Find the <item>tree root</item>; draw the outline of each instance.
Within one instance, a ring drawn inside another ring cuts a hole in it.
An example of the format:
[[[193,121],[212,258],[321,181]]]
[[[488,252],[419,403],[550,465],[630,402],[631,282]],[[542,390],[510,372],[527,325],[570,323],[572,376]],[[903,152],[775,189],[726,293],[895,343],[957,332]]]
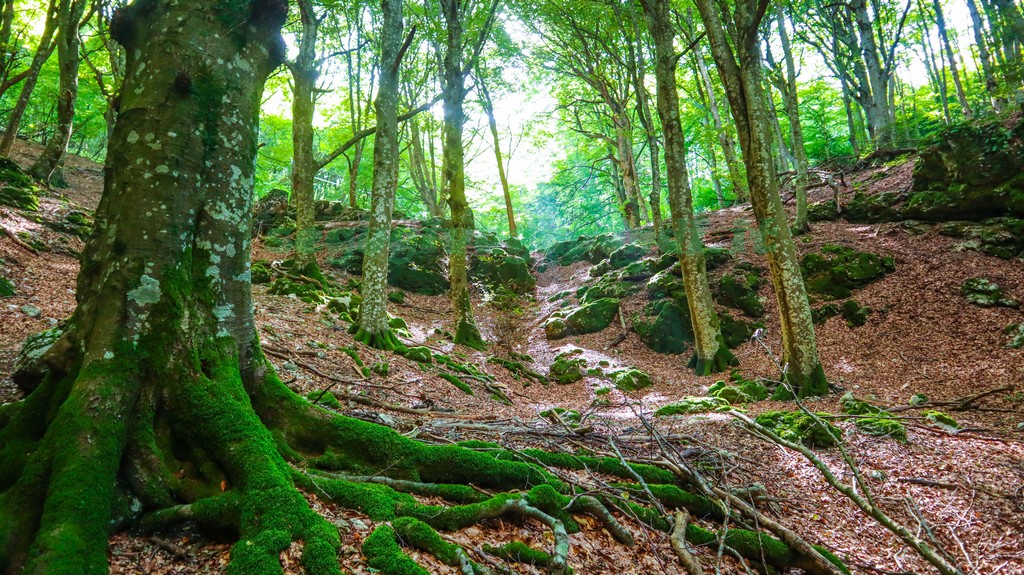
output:
[[[455,335],[453,340],[455,344],[460,344],[478,351],[486,351],[487,345],[480,333],[478,328],[475,324],[468,321],[462,321],[456,327]]]
[[[369,332],[360,327],[353,336],[356,341],[375,349],[401,353],[408,348],[396,337],[394,332],[391,328],[387,328],[379,332]]]
[[[725,343],[721,335],[718,338],[719,347],[714,356],[710,358],[701,358],[695,353],[689,361],[688,367],[694,370],[697,375],[705,376],[726,371],[732,367],[739,365],[739,361],[733,353]]]

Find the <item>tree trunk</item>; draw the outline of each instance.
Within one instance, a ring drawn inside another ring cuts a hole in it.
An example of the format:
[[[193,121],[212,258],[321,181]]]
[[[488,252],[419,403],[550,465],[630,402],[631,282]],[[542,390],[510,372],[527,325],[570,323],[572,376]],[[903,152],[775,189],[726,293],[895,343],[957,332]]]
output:
[[[686,158],[685,138],[680,117],[676,77],[676,57],[673,46],[674,32],[671,22],[671,9],[669,0],[641,0],[648,27],[655,44],[655,71],[657,83],[657,107],[664,137],[669,189],[669,200],[675,236],[679,251],[679,258],[695,338],[694,353],[689,365],[700,375],[720,372],[739,362],[725,344],[721,334],[719,320],[708,282],[703,245],[694,217]]]
[[[1015,0],[991,0],[994,9],[998,15],[998,27],[1003,43],[1006,61],[1005,65],[1006,69],[1004,73],[1007,80],[1007,84],[1015,96],[1017,102],[1024,100],[1024,20],[1019,3]],[[994,21],[993,28],[997,28]]]
[[[651,165],[651,189],[649,201],[656,239],[660,237],[662,223],[661,202],[661,191],[662,185],[659,142],[650,107],[648,94],[646,86],[646,65],[643,43],[639,41],[639,30],[637,30],[635,42],[631,41],[629,48],[631,74],[637,99],[637,108],[647,141]]]
[[[645,223],[645,212],[637,178],[635,155],[633,151],[632,130],[632,125],[624,110],[617,106],[612,115],[612,120],[614,125],[616,148],[616,156],[621,181],[627,200],[625,207],[626,219],[630,229],[637,229]]]
[[[772,167],[769,111],[766,107],[761,74],[761,51],[758,45],[757,27],[761,24],[751,0],[739,0],[736,10],[736,29],[738,40],[734,53],[728,39],[716,4],[711,0],[697,0],[697,6],[706,28],[713,55],[724,85],[740,138],[750,186],[751,201],[765,245],[772,283],[777,297],[782,335],[784,378],[800,396],[820,395],[828,392],[828,387],[818,355],[810,308],[799,265],[798,255],[781,202],[776,175]]]
[[[299,51],[295,61],[289,65],[293,78],[292,136],[293,142],[293,160],[291,184],[291,199],[296,211],[295,269],[311,277],[318,275],[315,255],[318,232],[315,220],[315,176],[317,171],[317,163],[314,153],[314,140],[313,127],[316,83],[319,77],[316,49],[319,27],[319,21],[312,0],[298,0],[302,29],[299,39]]]
[[[1002,112],[1006,103],[1005,98],[1000,94],[999,87],[993,68],[992,56],[988,47],[988,41],[984,32],[985,26],[975,0],[966,0],[970,12],[975,40],[978,50],[984,80],[987,92],[989,93],[993,110],[998,113]]]
[[[409,123],[410,129],[410,174],[430,217],[442,217],[436,182],[434,175],[433,158],[431,158],[431,165],[428,167],[418,120],[413,120]]]
[[[485,113],[488,119],[488,123],[493,143],[493,147],[505,204],[510,237],[514,238],[518,235],[511,195],[501,150],[499,134],[491,98],[482,77],[479,84],[482,98],[481,102]]]
[[[949,67],[957,93],[959,103],[966,119],[970,119],[974,116],[969,104],[957,65],[956,59],[947,30],[944,15],[942,9],[940,0],[934,0],[934,5],[936,21],[940,39],[943,45],[948,62]]]
[[[55,38],[57,46],[59,73],[59,80],[57,102],[57,117],[54,132],[43,151],[29,170],[34,177],[45,183],[50,183],[51,177],[62,163],[67,152],[73,128],[78,91],[81,58],[79,29],[81,25],[87,4],[87,0],[62,0],[58,8],[58,30]],[[64,183],[60,177],[60,184]]]
[[[121,10],[117,38],[128,49],[127,73],[118,123],[108,152],[105,187],[79,277],[78,306],[64,334],[45,356],[51,369],[28,398],[4,412],[13,415],[0,424],[0,570],[35,575],[56,573],[105,574],[108,529],[130,514],[164,509],[239,533],[241,542],[233,548],[228,573],[280,573],[278,554],[293,541],[305,543],[304,564],[317,574],[338,574],[336,550],[340,543],[335,529],[312,510],[293,485],[288,465],[278,451],[277,440],[259,418],[258,411],[282,413],[302,403],[274,377],[262,356],[254,326],[249,275],[249,242],[257,123],[264,81],[284,53],[279,31],[287,12],[285,2],[147,2]]]
[[[348,169],[348,182],[349,188],[348,192],[349,206],[354,209],[358,209],[358,175],[364,153],[365,145],[365,140],[362,140],[354,146],[353,156],[349,162]]]
[[[9,157],[20,128],[20,124],[26,112],[43,66],[57,46],[54,37],[58,22],[58,0],[50,0],[47,17],[41,37],[26,76],[23,81],[22,88],[17,101],[7,120],[4,136],[0,144],[0,155]]]
[[[465,87],[465,79],[462,61],[463,40],[462,15],[460,11],[460,0],[440,0],[447,31],[447,41],[444,62],[444,105],[445,115],[444,138],[444,172],[448,190],[447,201],[451,215],[451,236],[449,250],[449,275],[455,324],[455,343],[482,350],[485,346],[474,319],[468,279],[468,246],[474,227],[473,215],[465,196],[465,181],[463,140]]]
[[[399,73],[403,35],[402,0],[382,0],[381,61],[378,92],[375,105],[377,129],[374,145],[374,166],[370,214],[364,255],[361,293],[363,301],[360,307],[358,330],[354,339],[375,348],[390,350],[403,348],[390,328],[387,307],[390,238],[394,200],[397,187],[399,162],[398,121]]]
[[[740,162],[736,156],[735,149],[735,143],[724,126],[713,83],[704,60],[703,53],[698,50],[695,54],[697,69],[704,85],[708,100],[709,108],[724,156],[734,194],[738,203],[746,202],[749,198],[748,184],[745,177],[740,171]]]
[[[786,111],[786,115],[789,121],[792,150],[796,165],[796,177],[794,183],[796,199],[796,216],[793,226],[794,233],[801,234],[809,231],[809,224],[807,200],[808,171],[809,165],[805,147],[801,120],[799,114],[799,98],[797,90],[796,70],[788,33],[782,8],[776,8],[776,19],[782,47],[786,72],[781,92]]]
[[[855,18],[857,29],[859,33],[863,59],[866,70],[870,97],[865,99],[865,113],[872,130],[875,145],[877,149],[886,149],[894,147],[894,135],[890,110],[889,89],[891,79],[880,56],[874,33],[873,22],[869,14],[865,0],[851,0],[850,6]]]

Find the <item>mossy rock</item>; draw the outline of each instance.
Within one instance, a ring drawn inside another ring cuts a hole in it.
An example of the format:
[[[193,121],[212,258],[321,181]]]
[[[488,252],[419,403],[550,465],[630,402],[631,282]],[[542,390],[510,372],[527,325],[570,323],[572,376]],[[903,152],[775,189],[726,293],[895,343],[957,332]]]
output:
[[[601,277],[594,283],[588,286],[583,286],[577,289],[576,295],[582,304],[586,304],[601,299],[606,298],[623,299],[640,291],[644,287],[640,282],[619,279],[618,274],[609,274]]]
[[[619,310],[619,300],[611,298],[604,298],[586,304],[567,312],[563,317],[554,317],[545,324],[545,331],[547,338],[551,340],[564,338],[570,335],[580,335],[602,331],[610,325]]]
[[[251,281],[253,285],[262,285],[270,283],[273,279],[274,275],[274,271],[269,261],[265,260],[257,260],[251,263]]]
[[[593,264],[597,264],[611,256],[615,251],[625,245],[625,241],[614,234],[604,234],[596,236],[581,236],[577,239],[560,242],[552,245],[546,252],[546,257],[562,266],[567,266],[580,262],[588,261]]]
[[[587,361],[581,357],[577,357],[583,350],[574,350],[572,351],[559,354],[555,359],[549,370],[548,380],[558,384],[565,385],[577,382],[583,379],[584,375],[583,371],[587,365]]]
[[[673,272],[679,269],[677,265],[658,272],[646,284],[647,295],[649,299],[654,300],[665,298],[671,298],[676,301],[686,305],[687,298],[685,290],[685,286],[680,276]]]
[[[964,240],[956,245],[957,249],[966,249],[978,251],[991,256],[1008,259],[1024,255],[1024,219],[1005,217],[987,219],[979,223],[962,221],[949,222],[943,225],[939,229],[940,234]]]
[[[510,253],[502,247],[484,248],[478,247],[470,260],[471,278],[494,288],[501,287],[520,295],[532,292],[536,285],[536,281],[530,272],[527,260],[522,257]]]
[[[847,324],[847,326],[851,328],[865,325],[872,309],[860,305],[859,303],[852,299],[844,302],[841,307],[841,312]]]
[[[811,222],[832,221],[839,218],[836,201],[834,200],[828,200],[826,201],[813,203],[808,206],[808,217]]]
[[[830,318],[839,316],[842,312],[840,305],[835,303],[827,303],[811,310],[813,323],[816,325],[822,325]]]
[[[728,383],[723,380],[719,380],[709,388],[708,394],[713,397],[717,397],[731,404],[740,404],[766,400],[770,397],[771,392],[761,381],[745,379],[741,376],[734,374]]]
[[[40,191],[32,177],[27,174],[19,165],[9,158],[0,157],[0,205],[28,211],[35,211],[39,209],[38,198]]]
[[[822,419],[824,426],[805,413],[796,411],[771,411],[759,415],[754,419],[757,423],[767,428],[782,438],[795,443],[801,443],[809,447],[828,448],[838,445],[837,439],[842,437],[842,430]],[[826,413],[818,413],[819,418],[830,416]]]
[[[630,243],[622,246],[609,254],[608,258],[602,261],[592,270],[591,275],[601,275],[613,270],[617,270],[639,261],[649,250],[634,243]]]
[[[842,299],[850,297],[852,290],[860,288],[880,279],[895,269],[895,258],[871,253],[861,252],[842,246],[831,244],[823,247],[820,253],[812,253],[805,255],[801,262],[801,271],[809,293],[829,299]]]
[[[717,302],[725,306],[743,311],[746,315],[757,318],[764,315],[764,305],[758,294],[761,284],[760,275],[755,271],[743,269],[738,269],[731,273],[723,274],[716,286],[715,294]]]
[[[1018,324],[1013,324],[1004,329],[1004,333],[1010,336],[1010,340],[1006,347],[1013,349],[1019,349],[1024,347],[1024,323],[1020,323]]]
[[[561,420],[564,423],[572,425],[577,425],[581,423],[582,418],[579,411],[560,407],[557,407],[540,412],[540,416],[553,421]]]
[[[749,341],[759,329],[764,329],[764,322],[749,322],[733,317],[730,313],[722,311],[719,315],[720,327],[723,339],[726,344],[731,350]]]
[[[615,387],[622,391],[637,391],[652,386],[654,383],[650,375],[643,371],[635,368],[627,368],[627,369],[615,371],[609,374]]]
[[[399,353],[405,358],[418,363],[429,364],[433,363],[433,353],[428,347],[410,347]]]
[[[86,240],[92,231],[93,223],[91,218],[86,212],[79,210],[71,210],[64,215],[59,221],[47,222],[44,224],[50,228],[61,233],[68,234],[77,237],[82,240]]]
[[[1001,287],[997,284],[985,278],[975,277],[965,281],[961,288],[961,292],[966,298],[968,302],[974,305],[987,308],[994,307],[1000,307],[1015,308],[1019,307],[1019,302],[1011,298],[1005,296]]]
[[[697,413],[703,413],[715,411],[729,405],[729,402],[724,399],[717,397],[686,397],[675,403],[664,406],[655,411],[654,416],[661,417],[675,415],[683,415]]]
[[[946,431],[951,432],[959,431],[961,428],[960,424],[951,416],[943,412],[934,410],[930,410],[923,413],[924,418],[934,425],[941,428]]]
[[[854,398],[852,393],[846,393],[840,400],[841,407],[846,414],[858,416],[854,421],[855,425],[862,431],[870,435],[887,437],[902,443],[907,442],[907,434],[906,429],[902,422],[895,418],[886,410],[865,401]]]
[[[405,293],[401,291],[392,291],[388,293],[388,301],[392,303],[401,304],[405,304]]]
[[[0,274],[0,297],[10,297],[16,295],[15,287],[12,281]]]
[[[671,299],[663,299],[646,304],[642,312],[634,316],[632,321],[633,329],[645,345],[654,352],[667,354],[680,354],[685,352],[694,339],[689,309],[685,304],[681,304]]]

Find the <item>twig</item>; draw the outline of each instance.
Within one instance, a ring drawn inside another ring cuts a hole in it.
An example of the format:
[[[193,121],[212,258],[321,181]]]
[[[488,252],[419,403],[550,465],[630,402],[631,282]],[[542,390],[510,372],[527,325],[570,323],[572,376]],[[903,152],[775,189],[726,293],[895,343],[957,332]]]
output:
[[[705,575],[701,565],[688,549],[685,538],[686,527],[688,522],[689,516],[687,512],[680,510],[675,514],[675,523],[670,538],[671,545],[678,557],[681,563],[689,575]]]
[[[892,407],[887,410],[893,413],[917,409],[930,409],[938,407],[944,407],[951,411],[964,411],[972,408],[972,404],[986,397],[1000,393],[1009,393],[1015,391],[1015,386],[1011,385],[996,388],[948,401],[928,402],[915,405],[902,406]]]
[[[0,227],[8,238],[12,240],[16,245],[35,255],[39,255],[38,251],[23,241],[15,234],[5,226],[0,226]]]

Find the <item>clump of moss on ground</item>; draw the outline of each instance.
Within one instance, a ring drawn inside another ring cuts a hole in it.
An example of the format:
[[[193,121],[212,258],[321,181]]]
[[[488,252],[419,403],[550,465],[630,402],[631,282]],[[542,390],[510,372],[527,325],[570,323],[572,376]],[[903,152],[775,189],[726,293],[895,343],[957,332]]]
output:
[[[896,270],[894,258],[866,252],[860,252],[844,246],[830,244],[823,247],[820,253],[809,253],[801,260],[801,270],[809,293],[829,299],[844,299],[852,296],[852,290],[861,288]]]
[[[565,385],[577,382],[583,379],[584,375],[583,371],[587,366],[586,358],[578,357],[582,352],[582,350],[576,349],[571,351],[559,354],[555,359],[549,370],[548,380],[558,384]]]
[[[749,380],[744,378],[739,370],[733,369],[728,382],[720,380],[710,387],[708,392],[710,396],[719,398],[731,404],[739,404],[765,400],[771,396],[771,390],[760,380]]]
[[[987,308],[994,307],[999,307],[1016,308],[1020,306],[1019,302],[1005,295],[1001,286],[985,278],[975,277],[965,281],[961,288],[961,292],[966,298],[968,302],[974,305]]]
[[[623,369],[609,373],[615,387],[622,391],[638,391],[653,385],[653,381],[650,375],[643,371],[635,368]]]
[[[39,210],[38,196],[40,192],[33,179],[12,160],[7,158],[0,158],[0,205],[31,211]]]
[[[770,411],[756,417],[755,422],[770,430],[783,439],[796,443],[801,443],[809,447],[828,448],[836,446],[842,435],[842,430],[835,426],[824,421],[820,424],[807,414],[797,411]],[[820,412],[819,418],[831,416]]]
[[[907,442],[907,432],[903,423],[891,415],[887,410],[864,401],[854,398],[850,392],[841,397],[840,403],[845,414],[858,416],[854,421],[857,428],[870,435],[888,437],[902,443]]]
[[[675,415],[683,415],[695,413],[703,413],[718,410],[729,405],[729,402],[718,397],[686,397],[675,403],[661,407],[653,414],[657,417],[661,417]]]

